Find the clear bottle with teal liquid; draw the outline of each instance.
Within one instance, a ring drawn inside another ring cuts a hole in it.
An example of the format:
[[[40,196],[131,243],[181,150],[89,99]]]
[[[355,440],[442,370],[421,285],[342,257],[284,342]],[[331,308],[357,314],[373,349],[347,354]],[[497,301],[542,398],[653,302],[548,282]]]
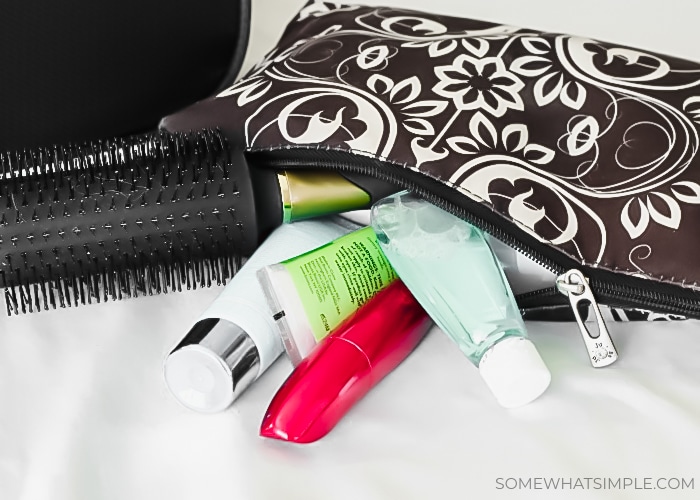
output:
[[[478,367],[483,378],[500,404],[506,407],[514,407],[526,404],[540,396],[548,387],[551,377],[533,343],[527,339],[526,328],[504,273],[481,231],[463,220],[408,192],[404,191],[380,200],[371,209],[371,222],[381,247],[397,274],[436,323],[459,347],[472,363]]]

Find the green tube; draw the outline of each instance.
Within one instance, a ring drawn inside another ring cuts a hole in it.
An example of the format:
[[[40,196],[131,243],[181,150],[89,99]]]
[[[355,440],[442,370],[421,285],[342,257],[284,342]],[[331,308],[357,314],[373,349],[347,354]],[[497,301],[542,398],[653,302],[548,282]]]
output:
[[[379,291],[389,285],[397,276],[381,249],[372,228],[367,227],[352,232],[316,249],[278,264],[265,267],[258,272],[258,277],[281,333],[287,353],[295,366],[324,338],[344,320]]]

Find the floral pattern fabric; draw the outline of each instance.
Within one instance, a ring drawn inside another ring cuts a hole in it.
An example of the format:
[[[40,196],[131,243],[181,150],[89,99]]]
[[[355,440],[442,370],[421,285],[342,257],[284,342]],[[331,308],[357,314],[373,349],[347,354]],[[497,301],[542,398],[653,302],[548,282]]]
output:
[[[400,165],[452,187],[471,200],[482,203],[529,235],[582,264],[697,289],[700,272],[695,256],[700,244],[700,170],[698,166],[700,107],[700,64],[589,39],[479,21],[404,10],[312,1],[301,10],[273,51],[244,78],[215,98],[231,101],[233,120],[243,121],[246,147],[252,150],[286,147],[319,147],[342,150]]]

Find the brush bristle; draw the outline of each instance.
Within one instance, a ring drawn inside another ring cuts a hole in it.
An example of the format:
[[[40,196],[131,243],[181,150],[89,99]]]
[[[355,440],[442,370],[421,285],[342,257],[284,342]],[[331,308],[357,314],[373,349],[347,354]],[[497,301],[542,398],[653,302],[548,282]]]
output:
[[[227,143],[217,131],[202,131],[190,134],[154,134],[78,146],[59,147],[0,155],[0,286],[4,287],[8,314],[16,314],[222,284],[235,273],[240,264],[240,242],[244,238],[244,220],[236,210],[241,198]]]

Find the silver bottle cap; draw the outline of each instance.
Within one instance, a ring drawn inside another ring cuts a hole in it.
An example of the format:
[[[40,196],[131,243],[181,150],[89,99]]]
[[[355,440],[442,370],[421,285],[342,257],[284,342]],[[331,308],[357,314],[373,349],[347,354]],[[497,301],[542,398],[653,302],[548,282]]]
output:
[[[237,325],[226,320],[213,318],[199,321],[165,360],[164,373],[166,384],[177,400],[186,407],[199,412],[212,413],[224,410],[258,377],[260,370],[260,357],[256,346],[246,332]]]

